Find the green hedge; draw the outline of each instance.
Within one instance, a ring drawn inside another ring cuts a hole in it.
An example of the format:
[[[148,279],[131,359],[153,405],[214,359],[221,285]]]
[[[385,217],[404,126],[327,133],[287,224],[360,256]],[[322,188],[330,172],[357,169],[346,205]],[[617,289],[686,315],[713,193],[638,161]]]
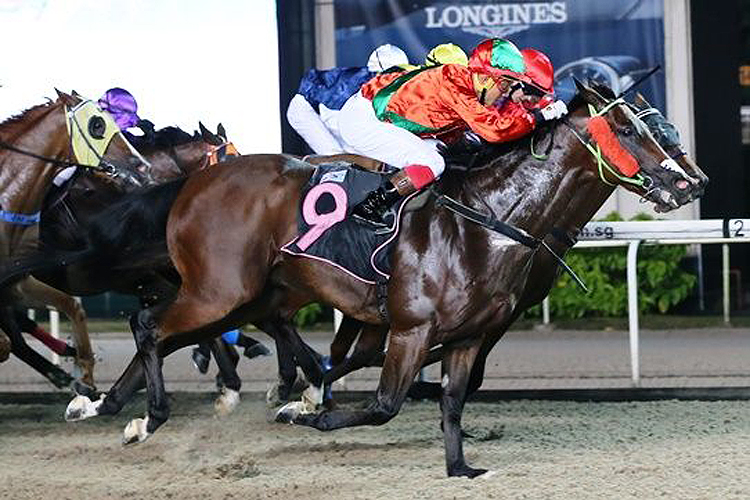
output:
[[[626,248],[589,248],[570,251],[565,260],[586,284],[590,291],[589,295],[582,291],[567,273],[563,273],[553,287],[550,294],[550,312],[553,317],[578,318],[585,316],[621,316],[627,314],[627,303]],[[683,270],[679,265],[686,254],[686,245],[653,246],[640,246],[638,254],[638,293],[639,309],[641,313],[657,312],[665,313],[688,297],[697,280],[694,275]],[[610,221],[623,220],[617,213],[612,213],[602,220]],[[540,305],[528,310],[529,315],[540,315]],[[653,218],[645,214],[641,214],[630,220],[648,220]]]

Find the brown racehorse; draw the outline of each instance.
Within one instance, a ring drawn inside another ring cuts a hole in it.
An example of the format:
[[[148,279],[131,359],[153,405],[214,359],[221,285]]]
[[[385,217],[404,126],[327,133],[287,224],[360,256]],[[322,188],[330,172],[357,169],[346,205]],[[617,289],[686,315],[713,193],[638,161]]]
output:
[[[546,297],[560,272],[560,268],[552,252],[562,257],[574,245],[577,234],[613,189],[603,184],[599,193],[595,190],[587,191],[574,198],[555,225],[555,229],[545,239],[545,247],[535,254],[528,280],[514,313],[500,329],[487,335],[475,362],[468,388],[467,396],[479,389],[482,383],[487,355],[504,334],[507,329],[526,309],[539,303]],[[331,361],[334,367],[323,377],[324,383],[329,384],[352,371],[365,366],[382,364],[386,332],[376,327],[368,327],[360,333],[361,323],[346,317],[331,344]],[[649,130],[663,148],[691,178],[697,180],[696,189],[690,191],[695,199],[701,195],[708,181],[707,176],[684,151],[676,127],[668,121],[638,93],[633,106],[634,113],[648,126]],[[441,388],[439,383],[417,382],[410,392],[411,397],[440,397]],[[439,347],[429,353],[427,363],[440,361],[446,349]],[[360,337],[350,357],[344,358],[359,333]],[[604,93],[610,89],[597,89]]]
[[[423,208],[404,215],[402,232],[393,254],[393,273],[388,285],[389,345],[375,400],[366,410],[336,410],[315,414],[288,414],[293,422],[326,430],[350,426],[383,424],[397,414],[410,385],[432,346],[449,343],[453,348],[445,354],[442,410],[448,475],[475,476],[485,471],[467,466],[463,456],[460,420],[469,373],[484,337],[475,332],[494,331],[511,315],[525,284],[539,237],[546,235],[576,193],[597,187],[603,181],[622,185],[659,205],[675,206],[690,200],[692,187],[685,173],[673,168],[673,164],[628,107],[619,101],[610,102],[582,84],[546,161],[537,160],[527,153],[528,140],[501,148],[475,168],[465,173],[447,172],[439,187],[450,198],[496,215],[479,224],[438,206],[433,198]],[[299,196],[313,169],[310,165],[285,155],[256,155],[230,160],[188,178],[172,206],[166,228],[169,255],[182,281],[177,297],[142,311],[130,319],[138,349],[135,359],[112,389],[122,397],[131,380],[145,373],[148,397],[147,418],[132,420],[125,429],[124,442],[143,441],[167,420],[169,410],[163,383],[160,356],[243,323],[276,317],[288,322],[299,307],[314,300],[331,304],[355,319],[374,324],[383,323],[374,289],[322,263],[282,254],[280,247],[296,236]],[[640,165],[641,173],[631,178],[603,168],[608,164],[601,155],[596,162],[587,148],[597,149],[592,143],[602,147],[621,170]],[[81,418],[96,415],[107,403],[107,398],[86,406],[78,397],[72,410]],[[504,221],[523,231],[516,241],[498,233],[496,221]]]
[[[38,230],[37,226],[44,196],[50,187],[54,176],[64,168],[76,165],[92,171],[98,171],[122,183],[142,184],[149,179],[144,173],[146,166],[120,133],[111,117],[98,109],[93,102],[84,100],[76,94],[68,95],[58,91],[57,100],[33,107],[14,117],[8,119],[0,124],[0,208],[2,216],[0,223],[0,262],[6,261],[36,245]],[[53,378],[63,372],[30,349],[23,339],[9,307],[1,307],[0,312],[0,326],[7,336],[0,334],[0,361],[7,358],[8,348],[25,362],[43,365],[46,372]],[[21,285],[3,290],[6,303],[24,303],[24,292]]]

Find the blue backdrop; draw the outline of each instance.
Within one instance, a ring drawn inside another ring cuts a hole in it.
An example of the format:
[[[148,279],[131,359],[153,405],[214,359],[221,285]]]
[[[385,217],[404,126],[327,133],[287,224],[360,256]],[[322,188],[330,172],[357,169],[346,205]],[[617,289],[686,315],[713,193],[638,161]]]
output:
[[[373,49],[382,43],[392,43],[404,49],[413,63],[421,63],[429,49],[435,45],[449,41],[457,44],[469,53],[478,42],[487,37],[505,37],[511,39],[519,48],[534,47],[549,55],[555,67],[555,88],[561,98],[568,99],[574,90],[571,77],[590,78],[610,85],[616,93],[628,87],[629,83],[657,64],[664,64],[663,0],[607,0],[513,1],[497,2],[477,0],[448,2],[429,0],[335,0],[337,61],[339,66],[362,66]],[[664,111],[664,73],[660,71],[638,87],[651,103]]]

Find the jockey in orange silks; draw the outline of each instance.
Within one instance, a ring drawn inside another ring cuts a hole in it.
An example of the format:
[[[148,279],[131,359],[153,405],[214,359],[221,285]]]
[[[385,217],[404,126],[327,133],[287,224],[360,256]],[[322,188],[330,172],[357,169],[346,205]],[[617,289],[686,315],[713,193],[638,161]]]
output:
[[[354,216],[376,225],[382,225],[382,214],[401,197],[429,185],[444,171],[445,162],[433,143],[420,137],[434,137],[449,130],[469,128],[489,142],[507,142],[523,137],[542,121],[558,118],[565,113],[563,102],[555,103],[542,109],[529,109],[522,103],[534,100],[538,84],[525,74],[527,67],[523,55],[510,41],[502,39],[488,39],[479,44],[470,57],[468,67],[452,64],[422,68],[409,72],[380,75],[363,86],[362,90],[347,101],[339,116],[340,131],[348,151],[377,159],[403,170],[392,175],[386,185],[370,193],[365,200],[353,209]]]

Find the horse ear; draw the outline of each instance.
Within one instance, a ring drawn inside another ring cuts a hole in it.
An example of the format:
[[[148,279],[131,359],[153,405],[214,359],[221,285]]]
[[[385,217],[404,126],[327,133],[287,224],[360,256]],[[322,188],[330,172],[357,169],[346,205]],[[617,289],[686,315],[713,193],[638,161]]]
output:
[[[203,125],[201,121],[199,121],[199,129],[201,136],[205,138],[208,135],[212,135],[210,131]]]
[[[69,106],[72,105],[72,101],[71,96],[65,93],[56,88],[55,89],[56,94],[57,92],[58,99],[64,103]]]
[[[213,133],[206,128],[200,121],[199,126],[201,137],[203,141],[212,145],[220,145],[223,141]]]
[[[651,108],[650,104],[640,92],[636,92],[634,99],[634,101],[637,107],[641,109],[646,109]]]
[[[217,135],[221,137],[222,139],[227,140],[227,135],[224,127],[222,123],[219,123],[217,129]]]
[[[77,97],[80,98],[81,96],[76,90],[72,90],[72,95],[73,97]]]
[[[578,93],[584,101],[590,104],[594,105],[598,105],[605,100],[602,96],[593,89],[589,87],[584,84],[579,80],[573,77]]]
[[[578,93],[584,93],[585,90],[589,90],[578,78],[574,77],[573,78]]]

